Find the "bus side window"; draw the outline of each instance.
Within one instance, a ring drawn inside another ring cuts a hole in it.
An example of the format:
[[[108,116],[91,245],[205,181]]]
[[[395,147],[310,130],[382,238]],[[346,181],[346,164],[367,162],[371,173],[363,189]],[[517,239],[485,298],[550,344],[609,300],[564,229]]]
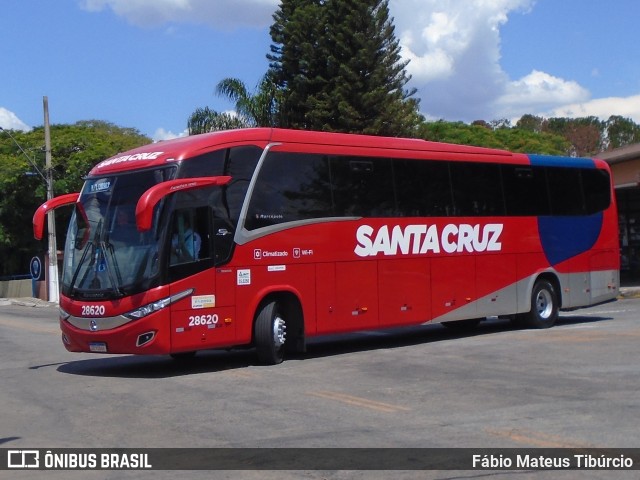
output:
[[[496,216],[505,214],[503,191],[501,187],[502,183],[499,165],[488,163],[460,162],[453,162],[450,164],[452,187],[454,198],[455,214],[461,216]]]
[[[208,207],[201,207],[196,209],[189,209],[179,210],[175,212],[172,224],[170,264],[174,265],[191,262],[196,262],[210,257],[210,247],[209,230],[207,226]]]
[[[267,158],[259,174],[250,202],[245,227],[250,230],[288,222],[329,217],[333,214],[328,157],[321,155],[281,152],[271,152]]]
[[[606,171],[597,169],[586,169],[581,171],[583,189],[587,194],[585,199],[586,203],[587,214],[592,214],[606,210],[610,205],[611,201],[610,188],[610,179],[609,175]]]
[[[548,187],[551,199],[551,214],[557,216],[569,216],[582,215],[586,214],[586,208],[585,193],[583,188],[579,169],[560,167],[546,167]]]
[[[454,213],[448,163],[444,162],[407,159],[395,159],[393,163],[396,194],[398,203],[398,209],[401,216],[413,217],[428,216],[446,216]]]
[[[548,191],[544,167],[539,167],[515,165],[501,165],[503,184],[506,200],[506,213],[510,216],[545,216],[551,214]]]
[[[330,168],[335,210],[336,216],[377,217],[389,217],[397,214],[391,159],[386,158],[335,156],[330,158]]]

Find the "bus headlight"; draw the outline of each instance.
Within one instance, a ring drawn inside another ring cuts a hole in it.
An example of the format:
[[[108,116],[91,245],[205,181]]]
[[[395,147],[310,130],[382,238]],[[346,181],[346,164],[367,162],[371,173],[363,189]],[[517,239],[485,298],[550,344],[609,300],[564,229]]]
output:
[[[194,292],[194,289],[189,289],[184,291],[157,301],[148,304],[138,308],[138,309],[123,314],[123,316],[132,320],[143,318],[153,313],[163,309],[172,304],[190,295]]]

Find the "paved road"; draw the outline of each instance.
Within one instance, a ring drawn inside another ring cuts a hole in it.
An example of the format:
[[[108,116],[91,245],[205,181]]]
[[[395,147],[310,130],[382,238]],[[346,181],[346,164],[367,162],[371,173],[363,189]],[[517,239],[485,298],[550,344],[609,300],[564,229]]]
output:
[[[313,341],[307,354],[273,367],[255,366],[252,351],[202,351],[193,362],[182,364],[165,357],[106,356],[67,353],[60,342],[56,307],[0,306],[0,446],[4,448],[123,447],[524,447],[640,447],[640,299],[626,299],[614,303],[563,314],[557,327],[549,330],[515,330],[504,320],[488,320],[472,333],[458,334],[436,325],[399,331],[356,334]],[[214,472],[213,478],[392,478],[388,472]],[[519,473],[516,478],[639,478],[637,471],[627,472],[531,472]],[[78,472],[77,478],[176,478],[173,472]],[[393,478],[475,478],[484,472],[401,472]],[[22,472],[14,478],[70,478],[70,472]],[[184,478],[212,478],[212,473],[190,472]],[[501,471],[500,478],[510,478],[516,474]]]

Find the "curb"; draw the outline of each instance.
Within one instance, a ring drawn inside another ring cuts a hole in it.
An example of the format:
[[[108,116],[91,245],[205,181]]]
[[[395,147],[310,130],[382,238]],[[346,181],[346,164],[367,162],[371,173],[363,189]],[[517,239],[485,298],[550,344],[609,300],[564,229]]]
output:
[[[37,298],[27,297],[22,298],[0,298],[0,306],[16,305],[21,306],[42,308],[43,307],[49,307],[56,306],[58,304]]]
[[[640,288],[636,287],[626,287],[628,288],[622,287],[624,288],[620,288],[618,298],[621,299],[627,299],[640,298]]]

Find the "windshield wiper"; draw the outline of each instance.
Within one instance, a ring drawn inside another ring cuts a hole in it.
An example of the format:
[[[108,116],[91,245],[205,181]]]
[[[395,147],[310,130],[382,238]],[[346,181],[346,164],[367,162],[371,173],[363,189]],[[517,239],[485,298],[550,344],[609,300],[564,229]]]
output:
[[[113,269],[115,270],[117,278],[117,284],[114,280],[111,270],[108,265],[106,261],[106,255],[105,258],[105,267],[111,283],[113,291],[116,297],[123,297],[124,293],[120,289],[119,287],[122,283],[122,278],[121,274],[115,253],[113,245],[109,241],[109,236],[108,231],[104,239],[101,239],[100,246],[103,252],[109,252],[109,257],[113,265]]]
[[[91,292],[96,293],[103,291],[100,279],[98,275],[101,270],[101,266],[104,265],[104,270],[107,274],[111,285],[110,289],[113,293],[115,297],[123,297],[124,293],[119,289],[119,285],[114,278],[111,269],[108,265],[106,251],[110,252],[109,256],[112,260],[113,268],[116,272],[119,281],[121,282],[121,275],[113,249],[113,246],[106,240],[102,238],[103,228],[103,221],[100,220],[92,240],[87,243],[71,280],[70,287],[73,292],[79,292],[84,296],[90,296]],[[78,288],[76,283],[81,271],[85,265],[85,261],[89,262],[87,263],[81,284],[84,285],[92,269],[95,275],[89,284],[89,291]],[[87,258],[91,247],[91,258]]]
[[[90,247],[94,247],[91,253],[91,259],[90,263],[87,267],[86,272],[84,278],[85,278],[89,271],[89,267],[93,264],[95,256],[94,257],[95,249],[95,245],[93,241],[88,241],[84,249],[81,257],[76,268],[70,283],[70,288],[73,292],[77,290],[75,286],[77,278],[84,264],[86,258],[89,251]]]

